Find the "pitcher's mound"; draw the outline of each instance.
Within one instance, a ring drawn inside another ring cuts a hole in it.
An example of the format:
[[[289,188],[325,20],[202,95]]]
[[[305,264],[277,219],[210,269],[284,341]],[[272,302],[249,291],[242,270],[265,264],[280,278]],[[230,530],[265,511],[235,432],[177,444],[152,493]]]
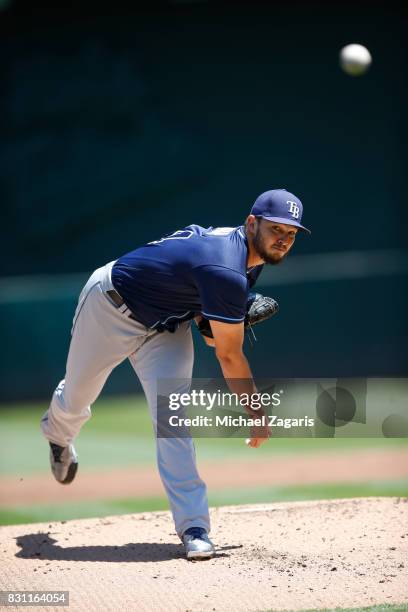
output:
[[[364,498],[342,500],[225,507],[212,510],[212,538],[217,546],[217,556],[209,561],[188,562],[174,528],[170,514],[166,512],[136,514],[97,519],[4,527],[0,530],[1,552],[0,590],[68,590],[70,609],[77,611],[123,610],[154,611],[243,611],[351,607],[408,602],[408,498]]]

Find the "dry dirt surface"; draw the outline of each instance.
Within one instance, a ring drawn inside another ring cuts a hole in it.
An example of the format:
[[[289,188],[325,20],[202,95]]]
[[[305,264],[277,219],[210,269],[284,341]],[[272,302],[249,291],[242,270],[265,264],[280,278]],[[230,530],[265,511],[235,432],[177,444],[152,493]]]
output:
[[[211,491],[242,487],[251,488],[262,486],[284,486],[315,483],[365,482],[408,478],[408,449],[371,449],[347,451],[336,453],[314,453],[309,455],[272,457],[250,461],[239,459],[230,460],[224,459],[220,462],[199,462],[199,472]],[[131,497],[163,496],[163,487],[155,466],[120,468],[110,470],[90,471],[80,462],[78,475],[73,483],[68,487],[63,487],[53,479],[50,473],[21,477],[17,475],[0,477],[0,508],[15,505],[47,503],[61,503],[88,500],[102,500]]]
[[[209,561],[187,562],[168,511],[43,524],[9,526],[0,528],[0,590],[69,590],[70,610],[92,612],[125,610],[152,611],[252,611],[369,606],[384,603],[408,603],[408,498],[363,498],[342,500],[227,507],[212,509],[212,537],[217,547],[217,556]],[[62,609],[39,606],[37,610]]]

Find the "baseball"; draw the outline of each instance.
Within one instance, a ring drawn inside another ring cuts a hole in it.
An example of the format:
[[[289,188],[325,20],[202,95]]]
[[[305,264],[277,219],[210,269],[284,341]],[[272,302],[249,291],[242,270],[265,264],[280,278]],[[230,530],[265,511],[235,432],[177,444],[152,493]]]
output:
[[[349,44],[341,49],[340,54],[340,65],[344,72],[351,76],[360,76],[366,73],[372,62],[372,58],[368,49],[362,45],[358,44]]]

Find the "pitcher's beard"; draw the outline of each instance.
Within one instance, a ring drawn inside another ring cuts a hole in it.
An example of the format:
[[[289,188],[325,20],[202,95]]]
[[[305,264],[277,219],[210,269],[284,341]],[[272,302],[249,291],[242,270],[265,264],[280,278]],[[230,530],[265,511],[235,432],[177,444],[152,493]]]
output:
[[[253,239],[253,245],[255,250],[259,256],[263,259],[266,264],[272,265],[276,265],[281,263],[285,258],[287,253],[280,255],[277,253],[271,253],[267,251],[265,247],[264,240],[260,233],[259,229],[258,227],[256,233]]]

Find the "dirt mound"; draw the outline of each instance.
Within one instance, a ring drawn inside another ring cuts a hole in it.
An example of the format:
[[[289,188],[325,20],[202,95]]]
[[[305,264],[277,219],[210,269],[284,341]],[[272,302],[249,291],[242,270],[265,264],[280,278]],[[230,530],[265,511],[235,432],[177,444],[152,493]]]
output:
[[[217,546],[217,555],[212,561],[186,562],[169,513],[161,512],[43,524],[1,527],[0,590],[67,590],[70,594],[70,609],[91,611],[124,609],[146,611],[276,610],[368,606],[383,603],[408,603],[407,575],[408,531],[408,500],[397,498],[370,498],[362,499],[225,507],[212,510],[212,537]]]

